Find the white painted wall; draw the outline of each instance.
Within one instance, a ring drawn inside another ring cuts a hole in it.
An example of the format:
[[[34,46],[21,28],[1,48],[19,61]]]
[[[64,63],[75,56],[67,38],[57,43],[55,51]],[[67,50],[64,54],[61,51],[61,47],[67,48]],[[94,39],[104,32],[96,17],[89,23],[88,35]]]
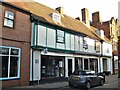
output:
[[[109,66],[107,66],[108,70],[109,72],[110,70],[112,74],[113,73],[112,64],[112,59],[110,58],[107,59],[108,61],[107,65]]]
[[[40,80],[41,76],[41,56],[40,51],[33,51],[33,81],[38,80]],[[30,73],[30,81],[32,81],[32,58],[31,60],[31,66],[30,70],[31,68]]]
[[[110,43],[103,42],[103,46],[101,47],[103,47],[102,52],[103,50],[103,55],[110,56],[112,56],[112,44],[108,44]]]
[[[65,77],[68,77],[68,60],[65,56]]]
[[[65,44],[61,43],[57,43],[57,49],[65,49]]]

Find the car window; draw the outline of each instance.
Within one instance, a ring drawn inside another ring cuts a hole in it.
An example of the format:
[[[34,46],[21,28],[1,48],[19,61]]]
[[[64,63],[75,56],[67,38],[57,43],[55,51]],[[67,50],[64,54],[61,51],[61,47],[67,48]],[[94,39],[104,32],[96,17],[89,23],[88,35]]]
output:
[[[86,71],[76,71],[72,74],[77,75],[87,75]]]
[[[74,74],[75,75],[79,75],[79,71],[74,71],[73,75]]]

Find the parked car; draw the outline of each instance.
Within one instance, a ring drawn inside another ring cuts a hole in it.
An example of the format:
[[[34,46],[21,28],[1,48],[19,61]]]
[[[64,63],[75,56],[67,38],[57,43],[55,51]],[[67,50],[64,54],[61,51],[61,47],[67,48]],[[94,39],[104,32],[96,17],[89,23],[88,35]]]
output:
[[[104,85],[105,81],[105,76],[100,74],[96,74],[95,71],[85,70],[76,70],[78,71],[74,71],[70,76],[68,80],[68,83],[70,87],[80,87],[81,89],[81,87],[89,89],[91,86],[100,85]]]

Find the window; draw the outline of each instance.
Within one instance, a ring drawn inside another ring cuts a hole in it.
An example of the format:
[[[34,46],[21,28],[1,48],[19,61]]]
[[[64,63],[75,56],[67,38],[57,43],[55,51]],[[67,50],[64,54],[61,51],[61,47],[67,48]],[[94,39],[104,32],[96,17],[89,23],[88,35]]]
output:
[[[45,78],[61,77],[65,76],[65,74],[64,67],[65,69],[64,65],[65,65],[64,61],[64,57],[62,57],[52,56],[42,55],[41,59],[42,58],[41,64],[42,68],[41,71],[41,77],[42,79]]]
[[[60,43],[65,43],[65,35],[64,31],[58,30],[57,31],[57,42]]]
[[[53,21],[61,23],[59,22],[61,22],[61,18],[59,14],[55,13],[52,13],[52,15]]]
[[[95,41],[95,47],[96,53],[100,53],[100,42],[99,41]]]
[[[83,38],[83,47],[85,50],[88,49],[87,39],[86,41],[84,37]]]
[[[20,49],[18,48],[5,47],[1,46],[0,49],[0,62],[1,62],[0,66],[3,66],[0,68],[0,72],[2,72],[2,75],[0,75],[0,80],[8,79],[15,78],[19,78],[20,74],[19,76],[20,72],[20,66],[19,68],[20,64]]]
[[[10,11],[5,11],[4,26],[6,26],[12,28],[13,28],[14,24],[14,13]]]

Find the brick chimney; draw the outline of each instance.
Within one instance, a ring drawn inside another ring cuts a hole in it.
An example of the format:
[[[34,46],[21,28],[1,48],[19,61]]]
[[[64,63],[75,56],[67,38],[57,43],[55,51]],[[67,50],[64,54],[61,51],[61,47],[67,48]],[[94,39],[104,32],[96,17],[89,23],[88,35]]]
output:
[[[64,14],[64,8],[63,7],[59,7],[55,9],[61,14]]]
[[[90,26],[89,16],[89,12],[88,9],[84,8],[81,10],[82,14],[82,21],[88,26]]]
[[[99,11],[97,12],[92,13],[92,23],[96,23],[101,22],[100,19],[100,15]]]

